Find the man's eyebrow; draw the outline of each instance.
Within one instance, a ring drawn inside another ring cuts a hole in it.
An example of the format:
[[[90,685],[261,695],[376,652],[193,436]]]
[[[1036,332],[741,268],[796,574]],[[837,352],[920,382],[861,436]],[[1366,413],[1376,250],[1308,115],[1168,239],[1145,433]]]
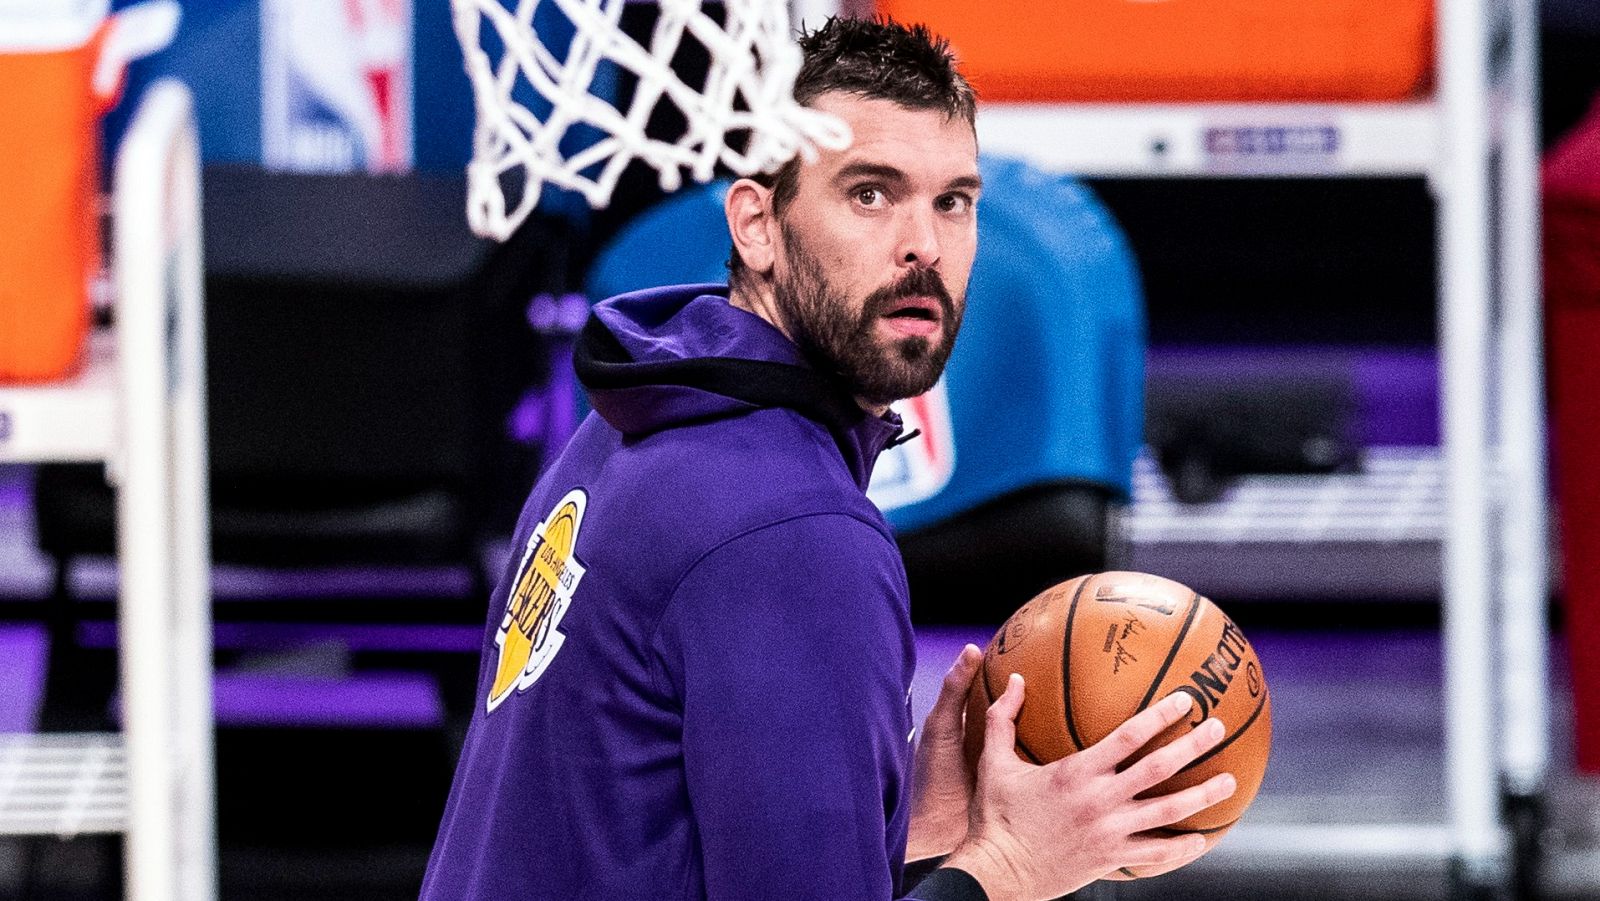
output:
[[[951,190],[962,189],[976,191],[981,191],[983,184],[981,176],[977,175],[968,175],[954,178],[947,184],[946,189]]]
[[[836,182],[842,183],[852,181],[859,178],[874,178],[885,182],[904,183],[910,179],[902,170],[887,164],[861,161],[848,164],[841,168],[834,178]],[[973,174],[956,177],[946,184],[944,190],[962,190],[979,191],[982,187],[981,175]]]
[[[863,177],[869,177],[892,182],[904,182],[908,180],[906,174],[894,166],[879,163],[865,162],[855,162],[842,167],[833,180],[837,182],[844,182]]]

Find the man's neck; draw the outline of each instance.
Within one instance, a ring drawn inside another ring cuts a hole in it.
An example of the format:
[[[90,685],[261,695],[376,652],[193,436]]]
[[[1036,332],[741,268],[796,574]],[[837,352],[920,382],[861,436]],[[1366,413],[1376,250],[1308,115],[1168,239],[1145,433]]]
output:
[[[775,294],[769,285],[757,285],[753,290],[747,290],[744,286],[730,285],[729,302],[732,306],[754,314],[770,324],[793,343],[794,338],[779,315]],[[887,404],[874,404],[858,396],[854,400],[866,412],[877,417],[882,417],[889,409]]]
[[[730,285],[729,301],[732,306],[754,314],[776,328],[793,343],[794,339],[778,314],[775,296],[769,285],[761,285],[752,290],[742,285]]]

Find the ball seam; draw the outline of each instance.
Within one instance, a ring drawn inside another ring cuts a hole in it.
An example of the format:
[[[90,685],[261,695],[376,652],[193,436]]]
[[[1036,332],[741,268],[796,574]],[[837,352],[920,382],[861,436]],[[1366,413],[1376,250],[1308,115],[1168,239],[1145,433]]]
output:
[[[1168,655],[1154,677],[1144,697],[1134,712],[1142,711],[1148,707],[1170,668],[1185,639],[1196,619],[1200,606],[1201,597],[1195,592],[1191,592],[1191,601],[1185,622],[1169,648]]]
[[[1062,662],[1061,666],[1063,711],[1064,719],[1075,751],[1081,751],[1085,746],[1076,729],[1072,702],[1071,687],[1070,652],[1073,639],[1073,623],[1079,600],[1089,584],[1093,580],[1093,576],[1082,577],[1070,603],[1063,636]]]
[[[1260,716],[1265,708],[1269,695],[1269,691],[1264,685],[1262,695],[1255,709],[1243,725],[1225,738],[1218,744],[1182,768],[1179,772],[1185,772],[1205,762],[1220,753],[1250,729]]]

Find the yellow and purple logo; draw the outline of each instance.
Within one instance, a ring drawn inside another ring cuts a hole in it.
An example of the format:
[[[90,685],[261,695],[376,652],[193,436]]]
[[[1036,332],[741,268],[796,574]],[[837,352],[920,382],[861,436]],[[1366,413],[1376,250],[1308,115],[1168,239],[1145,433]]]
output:
[[[545,519],[534,529],[520,562],[495,639],[499,652],[494,679],[485,703],[490,713],[514,691],[524,691],[537,681],[561,647],[566,637],[557,629],[586,568],[573,555],[588,496],[581,488],[568,492]]]

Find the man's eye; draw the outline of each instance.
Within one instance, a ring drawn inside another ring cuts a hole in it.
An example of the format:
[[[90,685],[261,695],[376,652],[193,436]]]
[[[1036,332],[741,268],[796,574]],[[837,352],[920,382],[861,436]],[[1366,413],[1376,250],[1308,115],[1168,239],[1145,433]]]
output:
[[[855,193],[855,200],[863,206],[877,206],[882,199],[882,193],[878,188],[859,188]]]
[[[943,212],[964,212],[972,207],[972,200],[968,196],[956,194],[942,195],[936,203],[939,210]]]

